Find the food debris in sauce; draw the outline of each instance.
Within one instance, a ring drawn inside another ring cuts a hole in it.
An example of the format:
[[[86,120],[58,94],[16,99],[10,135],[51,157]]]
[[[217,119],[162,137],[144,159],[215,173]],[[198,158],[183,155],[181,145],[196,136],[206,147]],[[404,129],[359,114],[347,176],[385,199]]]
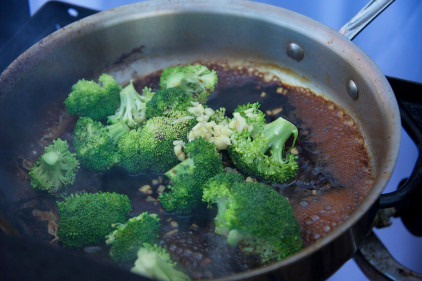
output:
[[[268,75],[242,68],[228,69],[216,65],[211,67],[218,70],[219,82],[215,97],[211,97],[209,104],[213,107],[225,106],[230,113],[239,104],[258,101],[261,103],[261,110],[267,114],[269,122],[281,116],[290,121],[299,128],[299,137],[295,146],[299,156],[299,175],[297,180],[287,186],[279,184],[280,192],[288,198],[300,223],[305,246],[309,245],[328,234],[329,232],[348,218],[366,196],[374,181],[370,159],[363,137],[358,126],[354,121],[342,108],[305,88],[291,86],[283,84],[280,80]]]

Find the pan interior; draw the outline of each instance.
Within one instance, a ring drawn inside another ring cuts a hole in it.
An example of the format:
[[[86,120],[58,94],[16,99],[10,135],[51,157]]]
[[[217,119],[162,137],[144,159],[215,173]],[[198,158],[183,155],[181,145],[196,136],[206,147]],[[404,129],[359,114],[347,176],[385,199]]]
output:
[[[306,248],[321,239],[348,219],[366,196],[374,181],[370,157],[359,127],[355,121],[340,107],[322,96],[315,94],[307,88],[285,84],[276,74],[283,70],[267,64],[224,60],[226,61],[200,62],[217,71],[219,78],[219,83],[214,94],[210,96],[208,105],[215,110],[222,106],[227,109],[228,115],[240,104],[259,102],[269,122],[281,117],[288,119],[298,127],[300,136],[294,149],[299,156],[299,177],[289,184],[273,184],[274,188],[288,198],[300,223],[302,236]],[[174,260],[186,270],[194,279],[205,279],[221,277],[253,269],[259,266],[258,257],[242,255],[239,249],[228,246],[224,237],[214,234],[213,219],[216,209],[201,208],[191,217],[174,216],[163,212],[158,197],[170,183],[164,175],[148,174],[130,175],[116,167],[109,172],[97,174],[83,168],[79,173],[76,181],[66,194],[81,192],[116,192],[129,195],[133,209],[131,216],[135,216],[145,211],[158,214],[163,225],[160,245],[170,251]],[[55,201],[61,199],[33,189],[29,186],[28,170],[43,152],[43,146],[58,138],[73,143],[73,130],[77,117],[70,115],[59,101],[49,112],[44,128],[37,128],[43,135],[24,142],[27,146],[13,156],[14,172],[20,182],[18,190],[23,194],[15,194],[24,197],[14,202],[14,216],[18,226],[25,235],[55,245],[61,245],[56,230],[60,220]],[[157,91],[160,71],[144,76],[133,77],[134,85],[140,93],[145,86]],[[106,244],[100,243],[82,248],[76,251],[110,263]],[[225,166],[230,169],[236,169],[227,159],[227,155],[223,154]]]
[[[1,175],[3,182],[1,190],[2,212],[20,232],[33,238],[56,243],[55,230],[58,220],[54,198],[50,198],[29,188],[28,170],[45,145],[60,136],[70,140],[75,118],[66,113],[63,103],[72,85],[80,78],[95,79],[103,72],[108,72],[123,84],[132,79],[142,83],[155,75],[157,71],[171,65],[200,61],[218,67],[222,73],[237,73],[237,77],[241,77],[242,73],[257,77],[266,83],[266,90],[253,92],[260,101],[262,92],[275,99],[274,107],[263,108],[270,111],[283,107],[279,114],[289,114],[289,105],[283,105],[283,99],[291,97],[277,92],[296,93],[296,106],[301,105],[310,93],[319,104],[343,122],[343,127],[361,131],[359,136],[350,143],[364,148],[368,155],[364,160],[338,156],[338,161],[345,161],[366,162],[364,169],[351,169],[354,173],[347,176],[359,178],[359,173],[375,175],[361,178],[362,193],[349,193],[354,200],[349,213],[334,225],[323,224],[323,215],[313,216],[319,211],[332,212],[334,205],[342,202],[334,191],[327,208],[303,212],[302,225],[318,225],[319,232],[309,232],[308,242],[312,243],[326,235],[336,236],[357,220],[362,213],[351,211],[359,205],[367,209],[373,203],[387,181],[395,160],[400,132],[397,109],[392,101],[391,89],[383,81],[379,71],[363,53],[333,31],[314,22],[283,10],[268,11],[265,6],[257,6],[252,11],[248,5],[234,5],[232,10],[220,7],[202,9],[202,4],[190,7],[171,6],[159,9],[153,4],[148,7],[141,5],[125,7],[114,13],[104,13],[60,31],[29,50],[1,76],[0,128],[8,134],[2,134],[0,145],[9,149],[2,150]],[[331,142],[336,131],[341,144],[343,130],[335,130],[327,124],[317,124],[318,130],[310,131],[313,116],[302,117],[302,123],[311,122],[302,126],[302,136],[304,140],[313,138],[314,131],[331,131],[326,136]],[[94,191],[105,183],[114,182],[111,178],[92,177],[78,187],[83,191]],[[305,52],[304,58],[298,62],[290,58],[286,53],[287,46],[292,42],[300,44]],[[359,86],[359,98],[355,101],[348,96],[345,84],[352,79]],[[227,103],[241,102],[244,97],[241,92],[235,95],[224,95]],[[312,209],[312,200],[296,199],[297,208]],[[334,181],[334,185],[341,187],[346,183]],[[214,100],[215,106],[219,105],[217,92]],[[334,166],[339,174],[342,166]],[[314,196],[312,189],[308,189],[310,196]],[[335,141],[330,152],[335,151]],[[282,189],[287,195],[289,189]]]

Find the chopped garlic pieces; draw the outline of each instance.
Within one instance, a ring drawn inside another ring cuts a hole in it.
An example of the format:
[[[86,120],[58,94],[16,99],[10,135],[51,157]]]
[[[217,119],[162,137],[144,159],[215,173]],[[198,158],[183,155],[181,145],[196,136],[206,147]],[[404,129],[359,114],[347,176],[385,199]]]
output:
[[[213,109],[209,108],[207,108],[204,110],[204,114],[208,116],[211,116],[215,114],[213,113],[215,113]]]
[[[204,108],[202,104],[196,102],[192,102],[192,107],[188,108],[188,111],[196,117],[197,123],[189,133],[188,136],[188,140],[191,141],[200,137],[201,137],[215,144],[218,150],[226,150],[231,143],[230,138],[233,132],[229,127],[229,125],[227,121],[221,118],[216,118],[218,114],[213,109],[209,108]],[[175,154],[180,151],[175,150]],[[221,111],[217,111],[218,112],[221,116]]]
[[[241,113],[236,112],[233,114],[233,118],[231,121],[229,125],[229,128],[235,130],[240,133],[241,132],[244,130],[252,131],[253,127],[253,125],[248,125],[246,119],[239,114]],[[248,112],[248,110],[244,111],[249,118],[252,114],[252,111]],[[249,113],[249,117],[248,115]]]
[[[178,159],[178,160],[182,161],[185,160],[186,156],[184,151],[185,143],[181,140],[175,140],[177,141],[173,141],[174,149],[175,154]]]

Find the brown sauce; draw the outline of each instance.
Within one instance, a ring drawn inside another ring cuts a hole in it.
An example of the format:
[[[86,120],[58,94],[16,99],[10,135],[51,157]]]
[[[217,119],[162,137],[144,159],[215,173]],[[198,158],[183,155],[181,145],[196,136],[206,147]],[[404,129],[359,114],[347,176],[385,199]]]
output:
[[[299,156],[299,176],[294,182],[282,185],[278,184],[273,186],[288,198],[301,225],[302,236],[306,247],[324,236],[348,218],[366,195],[373,182],[369,156],[357,125],[341,108],[306,89],[285,85],[277,79],[264,79],[264,75],[244,68],[231,68],[218,64],[210,64],[209,67],[217,70],[219,82],[215,92],[209,99],[208,105],[213,108],[224,106],[229,114],[240,104],[259,101],[263,111],[267,113],[268,121],[272,121],[281,116],[295,124],[299,130],[299,137],[295,147]],[[165,213],[157,199],[159,192],[169,183],[163,175],[146,174],[131,176],[117,168],[104,175],[93,175],[82,168],[70,193],[80,191],[95,192],[100,190],[128,194],[133,207],[133,217],[144,211],[157,213],[162,221],[161,245],[169,251],[173,260],[186,270],[190,277],[197,280],[221,277],[244,271],[258,266],[257,259],[253,256],[243,256],[237,248],[230,247],[225,243],[225,238],[214,234],[212,219],[215,215],[215,210],[203,208],[192,217],[174,217]],[[24,202],[17,214],[17,219],[25,218],[26,233],[36,233],[37,237],[56,245],[58,241],[55,232],[59,221],[55,204],[56,198],[49,196],[41,197],[31,189],[31,198]],[[111,263],[106,245],[102,243],[77,250],[95,258]],[[135,80],[134,83],[139,93],[145,85],[157,90],[158,86],[160,71]],[[60,132],[58,136],[72,143],[74,120],[68,122],[65,130]],[[20,159],[22,169],[27,171],[25,164],[26,159]]]
[[[267,113],[268,121],[274,120],[280,116],[287,119],[296,125],[299,130],[299,137],[296,146],[298,150],[300,171],[297,180],[287,185],[275,185],[290,201],[301,225],[302,235],[306,246],[323,237],[349,217],[366,195],[374,180],[373,178],[369,155],[359,128],[353,120],[342,108],[307,89],[283,84],[279,79],[268,79],[265,74],[245,68],[231,68],[217,64],[209,65],[209,67],[217,70],[219,81],[215,92],[209,99],[208,105],[214,109],[223,106],[229,114],[240,104],[259,101],[261,105],[261,110]],[[158,74],[137,81],[137,86],[152,85],[158,81]]]
[[[281,116],[295,124],[299,130],[299,137],[296,144],[299,154],[299,175],[295,182],[288,185],[275,185],[290,201],[301,226],[302,236],[306,246],[323,237],[349,217],[366,195],[374,180],[368,152],[365,146],[363,137],[357,125],[349,115],[340,107],[307,89],[283,84],[279,79],[267,79],[266,74],[262,74],[246,69],[227,69],[215,67],[218,71],[219,82],[215,97],[210,99],[210,106],[225,106],[229,112],[239,104],[258,101],[262,104],[261,110],[267,113],[269,122]]]

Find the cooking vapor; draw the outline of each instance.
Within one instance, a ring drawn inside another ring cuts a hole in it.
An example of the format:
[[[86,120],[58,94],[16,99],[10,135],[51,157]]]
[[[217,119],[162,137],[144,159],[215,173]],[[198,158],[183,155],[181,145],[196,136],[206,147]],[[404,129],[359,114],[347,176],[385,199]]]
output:
[[[37,212],[37,217],[38,217],[45,220],[46,219],[46,215],[45,217],[42,212]],[[301,200],[299,205],[304,207],[308,205],[306,204],[310,202],[306,201]],[[315,220],[319,220],[315,217],[314,216]],[[148,52],[148,49],[146,49],[146,52]],[[330,211],[330,209],[325,210],[328,211]],[[323,225],[322,228],[323,229],[325,229]],[[54,224],[52,227],[54,228]],[[330,207],[331,206],[327,207],[330,208]],[[310,216],[311,218],[313,217],[311,216]]]

